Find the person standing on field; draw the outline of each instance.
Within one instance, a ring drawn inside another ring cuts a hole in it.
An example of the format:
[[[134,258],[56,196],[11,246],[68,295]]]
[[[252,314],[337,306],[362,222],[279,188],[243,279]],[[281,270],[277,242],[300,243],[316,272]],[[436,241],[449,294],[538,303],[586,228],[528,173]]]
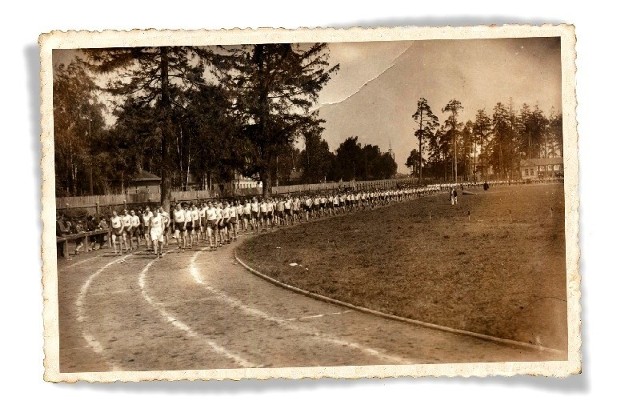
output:
[[[151,250],[151,244],[152,246],[150,235],[150,221],[153,216],[153,212],[151,210],[149,206],[146,206],[145,210],[142,215],[142,219],[144,227],[144,234],[146,245],[147,252]]]
[[[160,213],[158,209],[154,209],[153,215],[150,219],[150,238],[153,244],[153,250],[158,259],[163,257],[163,252],[162,250],[164,242],[164,234],[165,226],[164,228],[165,221],[164,217]]]
[[[123,237],[125,245],[125,251],[130,252],[132,248],[132,240],[131,221],[131,217],[128,211],[124,208],[121,218],[122,224],[124,228]]]
[[[140,246],[140,240],[141,234],[140,236],[141,225],[139,216],[136,214],[135,210],[130,210],[131,216],[131,246],[133,250],[133,238],[135,235],[136,241],[136,251]]]
[[[170,215],[167,211],[166,212],[162,206],[160,206],[158,211],[163,219],[164,232],[163,230],[165,242],[168,246],[169,242],[169,235],[170,231],[171,219]]]
[[[181,204],[178,203],[175,210],[173,214],[174,218],[174,233],[179,250],[183,252],[186,245],[186,217],[185,212],[182,208]]]
[[[112,242],[114,249],[114,254],[122,255],[123,249],[123,241],[124,227],[121,218],[114,209],[111,219],[111,234]],[[120,250],[118,252],[118,246],[120,246]]]
[[[237,241],[237,227],[238,217],[236,204],[232,202],[227,205],[229,217],[227,225],[227,233],[228,243],[231,243],[231,241]]]
[[[189,204],[185,204],[183,209],[185,217],[185,232],[183,232],[184,242],[184,249],[191,248],[192,242],[192,235],[193,227],[191,210]]]

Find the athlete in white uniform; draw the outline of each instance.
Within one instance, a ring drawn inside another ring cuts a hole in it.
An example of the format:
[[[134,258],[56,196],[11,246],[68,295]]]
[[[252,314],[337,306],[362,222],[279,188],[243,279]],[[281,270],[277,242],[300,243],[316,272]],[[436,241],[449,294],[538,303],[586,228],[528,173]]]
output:
[[[291,197],[286,197],[285,201],[284,202],[284,219],[285,225],[293,224],[292,201]]]
[[[218,212],[219,220],[218,219],[219,232],[218,230],[219,235],[220,245],[227,243],[227,238],[229,218],[229,212],[228,205],[226,202],[223,204],[218,204]]]
[[[149,221],[150,225],[150,238],[153,244],[153,248],[154,254],[156,254],[158,258],[162,258],[163,254],[162,250],[164,242],[165,219],[160,213],[158,209],[155,209],[152,216]]]
[[[249,201],[245,200],[244,208],[243,213],[243,228],[244,232],[248,231],[249,224],[251,217],[251,205]]]
[[[147,249],[148,252],[151,248],[150,229],[150,219],[153,217],[153,213],[151,211],[149,206],[147,206],[143,214],[144,235],[146,243]]]
[[[136,251],[140,246],[140,225],[141,225],[139,216],[136,214],[134,210],[131,210],[131,219],[132,235],[131,242],[133,247],[133,237],[137,238],[136,239]]]
[[[206,236],[206,216],[207,204],[204,203],[203,202],[199,211],[200,229],[200,234],[199,232],[200,239],[205,240]]]
[[[170,228],[171,219],[170,214],[161,206],[158,211],[161,216],[162,216],[164,224],[164,242],[168,245],[170,241],[169,242],[169,238],[171,227]]]
[[[111,234],[112,242],[114,249],[114,253],[122,255],[123,249],[123,242],[124,229],[121,218],[114,209],[111,219]],[[118,245],[121,247],[118,253]]]
[[[125,251],[128,252],[132,250],[131,242],[131,238],[132,234],[131,229],[131,217],[128,211],[125,209],[122,214],[121,219],[124,229],[123,234],[123,238],[125,247]]]
[[[237,212],[237,208],[233,203],[228,207],[229,211],[229,217],[228,230],[227,234],[229,242],[233,241],[237,241],[237,223],[238,217]]]
[[[269,198],[266,202],[267,210],[267,221],[268,227],[272,229],[274,225],[275,213],[275,204],[273,199]]]
[[[237,200],[235,202],[236,206],[237,222],[237,231],[240,232],[243,230],[244,222],[244,206],[241,201]]]
[[[200,212],[197,207],[195,203],[191,206],[191,224],[193,224],[193,229],[191,232],[191,239],[192,241],[190,245],[193,245],[194,242],[197,247],[198,245],[198,240],[200,233]]]
[[[266,231],[267,223],[267,217],[268,219],[267,210],[267,205],[266,200],[262,199],[259,205],[259,212],[261,223],[262,229]]]
[[[257,232],[259,227],[260,211],[260,205],[258,202],[257,198],[254,197],[250,205],[251,209],[251,225],[253,229],[253,230]]]
[[[212,202],[210,201],[205,211],[206,227],[207,237],[209,241],[210,249],[217,249],[217,242],[216,235],[218,228],[217,211],[214,207]]]
[[[190,208],[187,203],[183,209],[185,217],[185,230],[183,234],[184,236],[184,248],[191,248],[192,240],[193,225],[192,218],[192,214]]]
[[[292,204],[293,215],[292,220],[292,225],[297,219],[299,223],[300,221],[300,209],[301,205],[300,198],[296,196],[293,201]]]
[[[181,204],[178,203],[173,213],[174,219],[174,234],[179,249],[183,252],[186,245],[186,233],[185,235],[186,227],[186,217],[185,212],[182,208]]]

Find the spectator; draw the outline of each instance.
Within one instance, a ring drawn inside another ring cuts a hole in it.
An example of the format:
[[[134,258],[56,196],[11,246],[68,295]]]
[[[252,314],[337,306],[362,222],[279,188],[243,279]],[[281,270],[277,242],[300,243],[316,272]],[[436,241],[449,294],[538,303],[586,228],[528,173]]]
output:
[[[56,237],[61,238],[69,234],[69,231],[67,226],[66,221],[65,215],[61,214],[58,218],[56,222]],[[57,242],[57,252],[58,256],[64,256],[64,243],[60,242]]]
[[[98,224],[98,229],[104,231],[108,231],[109,229],[109,224],[104,216],[102,216],[99,223]],[[105,234],[99,234],[101,235],[97,235],[96,239],[97,241],[98,249],[101,249],[104,245],[106,241],[106,239]]]
[[[71,230],[73,234],[79,234],[85,232],[84,228],[81,221],[78,219],[74,225],[73,223]],[[75,254],[77,255],[79,251],[84,245],[84,237],[80,237],[76,239],[76,243]]]
[[[95,219],[92,215],[87,216],[86,227],[87,232],[92,232],[96,230],[97,229],[97,225]],[[98,235],[91,235],[89,238],[89,246],[88,250],[90,251],[94,250],[96,242],[96,239]]]
[[[61,215],[58,219],[57,221],[56,228],[56,236],[58,237],[62,237],[69,234],[70,233],[68,224],[67,223],[65,215]]]

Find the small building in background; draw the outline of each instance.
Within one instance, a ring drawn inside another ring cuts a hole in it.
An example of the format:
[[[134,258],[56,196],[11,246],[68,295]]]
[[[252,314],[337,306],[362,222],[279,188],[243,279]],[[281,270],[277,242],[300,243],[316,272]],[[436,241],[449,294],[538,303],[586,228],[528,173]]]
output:
[[[555,157],[553,158],[537,158],[521,160],[520,165],[521,178],[524,180],[531,180],[549,178],[556,178],[563,177],[563,157]]]
[[[142,170],[134,175],[133,179],[129,182],[129,186],[126,192],[130,194],[139,193],[149,193],[151,194],[160,192],[161,178],[156,175],[151,173],[147,171]]]
[[[247,177],[236,172],[233,179],[232,184],[234,189],[253,189],[262,187],[262,183],[253,178]]]

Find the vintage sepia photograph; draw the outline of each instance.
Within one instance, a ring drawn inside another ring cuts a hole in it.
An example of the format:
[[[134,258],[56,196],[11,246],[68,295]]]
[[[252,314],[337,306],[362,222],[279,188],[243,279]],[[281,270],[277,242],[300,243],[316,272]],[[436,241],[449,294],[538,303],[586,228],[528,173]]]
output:
[[[468,376],[528,374],[564,377],[581,372],[575,75],[575,36],[571,25],[441,28],[189,31],[59,32],[41,35],[44,313],[46,381],[86,381],[332,377]]]

